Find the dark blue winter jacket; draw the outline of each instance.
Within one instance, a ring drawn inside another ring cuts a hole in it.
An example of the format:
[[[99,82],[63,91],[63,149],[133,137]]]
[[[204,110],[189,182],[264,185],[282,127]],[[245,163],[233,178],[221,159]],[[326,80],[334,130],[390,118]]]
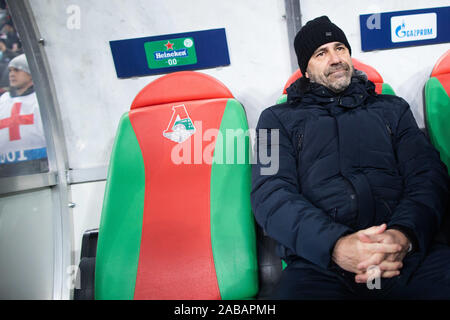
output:
[[[340,94],[333,93],[325,87],[300,78],[288,88],[288,102],[267,108],[263,111],[258,122],[256,140],[257,162],[252,169],[252,206],[257,222],[267,234],[279,243],[279,255],[285,259],[300,257],[321,268],[330,268],[332,251],[337,240],[343,236],[371,226],[387,223],[388,228],[394,227],[407,231],[417,244],[417,252],[424,256],[440,226],[445,208],[448,189],[446,167],[440,160],[438,153],[418,127],[407,102],[398,96],[376,94],[374,84],[368,80],[363,73],[356,71],[348,88]],[[276,167],[276,159],[279,166],[276,173],[268,174],[263,170],[271,166]],[[267,163],[267,155],[273,156],[272,163]],[[274,158],[278,146],[279,156]]]

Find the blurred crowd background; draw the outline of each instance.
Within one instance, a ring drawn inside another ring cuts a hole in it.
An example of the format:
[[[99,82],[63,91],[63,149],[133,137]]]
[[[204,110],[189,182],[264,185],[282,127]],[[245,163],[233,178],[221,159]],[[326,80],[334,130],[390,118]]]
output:
[[[7,5],[5,0],[0,0],[0,96],[5,92],[9,91],[9,80],[8,76],[9,72],[8,67],[9,62],[15,57],[23,53],[22,46],[17,32],[13,24]]]

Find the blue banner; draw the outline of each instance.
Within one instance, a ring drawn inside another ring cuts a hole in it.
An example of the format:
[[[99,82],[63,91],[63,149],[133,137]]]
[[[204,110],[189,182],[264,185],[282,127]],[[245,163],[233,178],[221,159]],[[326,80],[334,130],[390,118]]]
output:
[[[435,8],[412,10],[360,15],[360,24],[362,51],[366,51],[422,45],[450,42],[450,7],[440,7]]]
[[[230,64],[225,28],[208,30],[131,39],[110,41],[110,45],[117,75],[120,78],[125,78],[157,74],[169,73],[177,71],[202,69],[228,65]]]
[[[0,153],[0,164],[16,163],[24,161],[34,160],[47,158],[47,154],[45,146],[44,148],[36,149],[20,150],[3,153]]]

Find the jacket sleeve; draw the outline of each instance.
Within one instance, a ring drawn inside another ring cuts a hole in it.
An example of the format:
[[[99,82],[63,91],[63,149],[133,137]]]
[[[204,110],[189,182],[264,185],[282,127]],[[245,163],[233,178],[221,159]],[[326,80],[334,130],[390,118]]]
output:
[[[253,211],[257,222],[269,236],[299,256],[323,268],[329,268],[331,264],[331,256],[335,243],[340,237],[354,232],[349,228],[334,221],[327,213],[316,207],[301,194],[297,178],[297,170],[296,151],[286,131],[270,107],[262,113],[257,126],[256,135],[255,157],[256,161],[252,168],[252,189],[251,198]],[[268,165],[266,154],[270,154],[271,160]],[[266,170],[272,165],[272,172]]]
[[[403,195],[388,224],[388,229],[392,226],[400,226],[409,229],[414,236],[418,247],[414,249],[426,253],[442,222],[447,203],[448,185],[448,175],[445,165],[441,162],[439,154],[423,133],[419,129],[408,104],[402,99],[401,113],[394,138],[394,146],[398,162],[400,173],[403,177],[404,185]]]

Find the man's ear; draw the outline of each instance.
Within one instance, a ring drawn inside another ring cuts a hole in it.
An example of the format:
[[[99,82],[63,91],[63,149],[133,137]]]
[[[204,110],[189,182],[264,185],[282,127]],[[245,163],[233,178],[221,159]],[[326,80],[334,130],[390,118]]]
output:
[[[305,77],[309,79],[309,75],[307,71],[305,71]]]

